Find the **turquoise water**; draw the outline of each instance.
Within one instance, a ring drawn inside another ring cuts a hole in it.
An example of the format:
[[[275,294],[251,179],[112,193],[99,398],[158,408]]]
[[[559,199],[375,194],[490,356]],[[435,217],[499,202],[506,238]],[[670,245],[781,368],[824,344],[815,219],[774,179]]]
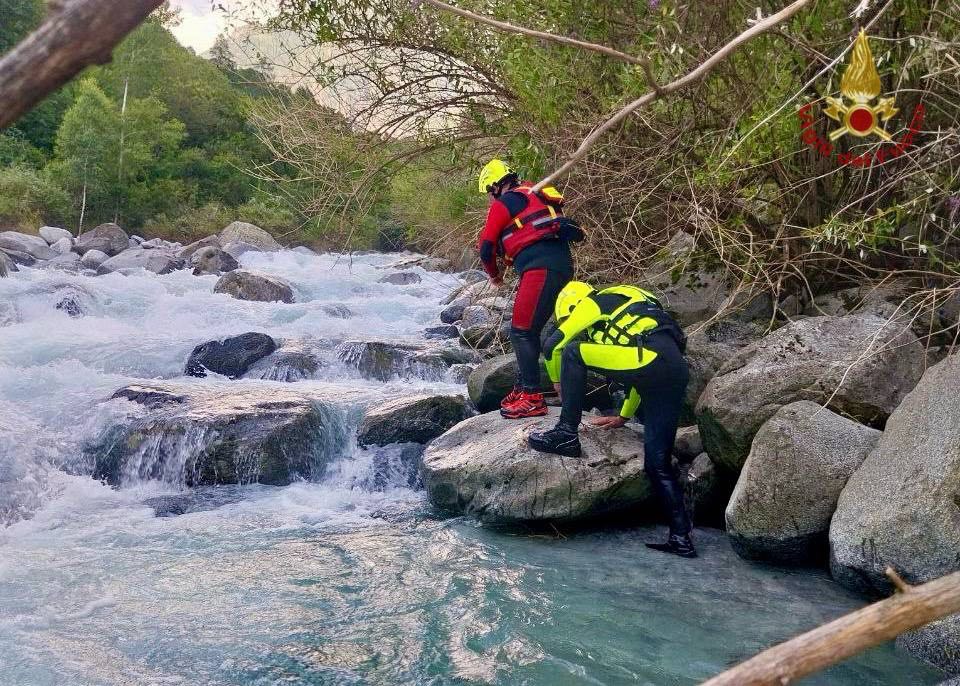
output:
[[[132,381],[178,378],[194,344],[251,329],[278,336],[383,337],[411,341],[438,316],[440,297],[457,282],[452,276],[423,273],[423,284],[402,287],[377,284],[386,256],[367,256],[352,263],[330,256],[283,253],[244,256],[245,264],[291,279],[299,296],[296,305],[244,303],[211,293],[214,279],[187,274],[89,277],[26,270],[0,282],[0,303],[8,304],[0,326],[0,514],[9,524],[0,530],[0,685],[14,686],[434,684],[438,685],[695,684],[756,652],[861,605],[819,573],[766,569],[738,559],[718,532],[697,531],[702,558],[690,562],[646,550],[643,541],[664,536],[663,530],[642,529],[548,537],[486,530],[464,519],[440,519],[419,493],[401,485],[376,486],[373,454],[349,444],[322,482],[288,486],[209,489],[192,493],[194,510],[180,517],[156,518],[144,499],[171,491],[171,485],[145,482],[115,491],[85,476],[78,458],[86,441],[115,419],[115,406],[102,400]],[[937,674],[887,645],[804,683],[846,686],[936,684]],[[348,385],[352,392],[340,409],[345,421],[360,414],[357,405],[422,390],[463,391],[450,383],[397,379],[388,384],[366,381],[332,362],[315,383]],[[91,304],[87,317],[72,319],[53,308],[55,285],[65,283],[84,288]],[[321,304],[344,304],[356,314],[350,319],[331,318]],[[208,379],[204,384],[257,384],[268,394],[277,382]]]

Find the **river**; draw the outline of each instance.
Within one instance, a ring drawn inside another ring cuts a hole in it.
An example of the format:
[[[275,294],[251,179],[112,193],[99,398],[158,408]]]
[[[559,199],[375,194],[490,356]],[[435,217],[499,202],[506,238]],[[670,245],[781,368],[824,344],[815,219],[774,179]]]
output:
[[[0,638],[0,682],[3,686],[160,684],[525,684],[536,686],[587,684],[692,685],[766,647],[862,605],[820,572],[780,570],[747,563],[735,557],[720,531],[697,530],[701,559],[687,561],[646,550],[643,541],[664,536],[662,530],[630,528],[557,537],[492,531],[460,518],[446,519],[431,510],[422,492],[374,478],[375,454],[348,442],[320,483],[195,489],[187,515],[158,518],[143,500],[179,490],[170,484],[136,481],[116,490],[86,476],[83,448],[116,419],[123,401],[102,402],[124,384],[153,379],[178,379],[195,344],[249,330],[280,338],[421,340],[424,327],[436,322],[441,298],[459,282],[454,276],[418,270],[422,283],[402,286],[378,283],[393,255],[345,256],[287,252],[243,255],[242,265],[281,276],[295,285],[297,304],[244,303],[212,292],[216,277],[194,277],[190,273],[89,276],[26,269],[0,281],[0,518]],[[939,674],[886,645],[803,683],[839,685],[937,684]],[[420,390],[463,392],[462,386],[440,380],[367,381],[334,357],[310,384],[350,388],[338,410],[348,431],[368,403]],[[67,285],[76,288],[88,314],[76,319],[53,307]],[[278,387],[280,382],[209,378],[195,383]],[[329,304],[346,305],[355,315],[346,320],[332,315]]]

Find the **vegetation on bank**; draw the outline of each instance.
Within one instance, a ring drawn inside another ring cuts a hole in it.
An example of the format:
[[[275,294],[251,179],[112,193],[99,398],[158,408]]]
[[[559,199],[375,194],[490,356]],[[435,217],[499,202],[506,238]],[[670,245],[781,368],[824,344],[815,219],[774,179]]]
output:
[[[235,219],[244,219],[279,233],[297,230],[303,220],[277,199],[270,186],[252,179],[247,169],[267,160],[268,153],[249,124],[249,112],[259,98],[294,102],[298,96],[275,84],[255,69],[238,69],[224,52],[208,60],[179,45],[167,27],[177,20],[177,14],[165,10],[154,15],[118,47],[110,64],[90,70],[37,107],[13,127],[0,132],[0,226],[33,231],[43,224],[55,224],[74,230],[113,220],[135,232],[183,241],[216,232]],[[46,7],[42,0],[6,0],[0,34],[0,53],[8,49],[40,22]]]
[[[563,185],[572,208],[589,229],[590,241],[579,253],[583,271],[607,281],[641,278],[643,268],[678,229],[694,235],[705,263],[725,266],[744,288],[773,290],[780,298],[907,274],[922,288],[955,289],[960,278],[960,132],[960,69],[949,56],[958,52],[957,3],[934,0],[897,5],[855,2],[829,0],[812,4],[779,29],[750,41],[699,83],[640,111],[604,140]],[[493,154],[507,158],[532,178],[555,169],[599,122],[650,88],[644,68],[606,56],[490,29],[427,5],[395,0],[283,0],[275,27],[308,35],[316,45],[337,46],[315,73],[320,80],[342,88],[362,81],[365,97],[353,120],[390,142],[358,160],[356,177],[388,177],[379,202],[395,208],[415,245],[456,254],[471,241],[482,218],[484,200],[472,194],[476,168]],[[708,3],[638,0],[597,3],[462,0],[456,5],[520,25],[598,43],[649,59],[653,78],[663,84],[695,68],[757,16],[758,3],[736,0]],[[894,95],[899,113],[886,124],[895,142],[845,135],[827,156],[803,141],[798,109],[811,103],[816,135],[823,140],[837,125],[825,116],[826,96],[836,96],[853,39],[862,26],[869,34],[884,97]],[[920,102],[925,116],[906,154],[867,166],[840,163],[841,157],[888,149],[907,135]],[[785,6],[781,1],[763,0],[758,9],[765,16]],[[357,184],[344,183],[338,193],[355,198]],[[302,114],[286,111],[286,125],[292,129]]]

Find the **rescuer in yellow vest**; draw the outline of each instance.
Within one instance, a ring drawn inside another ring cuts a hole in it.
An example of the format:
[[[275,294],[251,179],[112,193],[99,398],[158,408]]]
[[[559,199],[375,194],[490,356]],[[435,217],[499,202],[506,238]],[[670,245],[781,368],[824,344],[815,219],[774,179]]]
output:
[[[581,453],[578,431],[582,416],[584,391],[588,369],[620,383],[628,391],[619,416],[594,418],[591,424],[608,428],[623,427],[642,405],[644,432],[644,467],[655,493],[669,516],[670,534],[666,543],[648,543],[647,547],[689,558],[697,556],[690,537],[691,525],[684,504],[683,491],[672,463],[672,452],[689,376],[684,353],[687,340],[679,326],[650,292],[633,286],[616,286],[598,291],[584,282],[569,282],[559,294],[555,307],[558,329],[544,344],[547,373],[561,392],[562,410],[556,427],[548,431],[529,434],[529,445],[536,450],[577,458]]]

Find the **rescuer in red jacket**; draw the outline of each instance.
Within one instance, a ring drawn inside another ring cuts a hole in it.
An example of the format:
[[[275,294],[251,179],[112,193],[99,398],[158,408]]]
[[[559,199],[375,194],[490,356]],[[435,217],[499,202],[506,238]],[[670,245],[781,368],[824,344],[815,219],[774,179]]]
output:
[[[478,242],[480,258],[492,284],[499,287],[504,282],[500,262],[513,267],[520,277],[511,321],[511,338],[518,365],[518,378],[513,390],[501,403],[501,414],[508,419],[542,416],[548,413],[540,387],[540,335],[553,310],[557,295],[571,279],[574,271],[569,242],[582,239],[583,235],[575,224],[562,215],[562,197],[552,186],[534,193],[532,184],[520,181],[517,173],[502,161],[494,159],[484,167],[479,178],[479,191],[489,196],[491,202],[485,225]]]

